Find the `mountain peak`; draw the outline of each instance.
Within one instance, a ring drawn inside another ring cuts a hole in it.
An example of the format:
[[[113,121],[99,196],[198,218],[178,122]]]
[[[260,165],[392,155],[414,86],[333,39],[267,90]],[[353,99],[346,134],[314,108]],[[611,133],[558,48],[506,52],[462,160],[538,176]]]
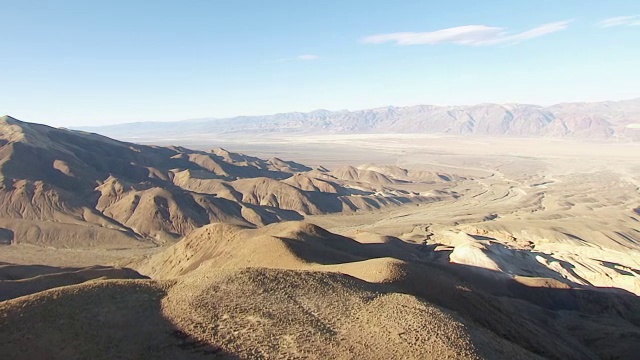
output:
[[[0,116],[0,138],[8,142],[28,142],[37,146],[43,146],[48,143],[46,133],[54,128],[52,128],[46,125],[25,122],[12,117],[8,115]]]
[[[4,140],[8,142],[14,142],[21,141],[25,139],[25,131],[23,122],[12,117],[8,115],[0,116],[0,139]]]
[[[3,115],[1,116],[0,117],[0,124],[5,125],[11,125],[16,123],[20,123],[21,121],[16,119],[11,116],[7,115]]]

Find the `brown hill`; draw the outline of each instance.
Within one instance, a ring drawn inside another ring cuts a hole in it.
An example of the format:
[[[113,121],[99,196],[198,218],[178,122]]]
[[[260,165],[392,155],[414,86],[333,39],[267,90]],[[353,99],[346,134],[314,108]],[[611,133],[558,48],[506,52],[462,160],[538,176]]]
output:
[[[110,280],[58,288],[11,300],[0,302],[0,318],[3,324],[0,328],[0,347],[4,358],[20,359],[209,359],[214,355],[225,355],[219,349],[208,346],[199,346],[164,317],[161,308],[161,300],[166,294],[166,286],[147,280]]]
[[[309,293],[292,293],[292,298],[314,299],[319,296],[327,304],[329,294],[343,291],[332,286],[316,292],[298,284],[294,273],[266,269],[283,269],[313,271],[314,277],[332,277],[321,273],[345,274],[382,286],[378,291],[399,292],[444,309],[453,310],[469,327],[471,332],[481,329],[513,344],[511,349],[522,348],[548,358],[576,359],[610,357],[633,358],[640,336],[640,302],[637,297],[625,292],[598,291],[549,278],[520,276],[512,277],[506,274],[451,262],[434,261],[435,254],[427,246],[408,243],[396,238],[363,234],[356,240],[331,233],[314,225],[297,222],[287,222],[256,229],[225,225],[211,225],[198,230],[164,252],[137,266],[141,272],[156,278],[177,279],[182,299],[172,304],[193,304],[181,306],[185,312],[201,314],[182,318],[176,315],[198,338],[215,343],[226,336],[233,336],[233,344],[257,341],[253,333],[230,335],[239,326],[237,313],[255,313],[259,307],[272,314],[273,306],[286,306],[287,297],[275,301],[276,294],[288,293],[300,287]],[[216,285],[219,277],[238,276],[256,279],[264,287],[253,296],[246,293],[241,296],[252,300],[241,304],[227,302],[216,289],[232,289],[237,285]],[[291,317],[268,317],[253,315],[266,320],[256,320],[252,328],[257,332],[265,331],[264,336],[273,336],[265,329],[274,329],[289,321]],[[226,325],[219,325],[213,336],[209,333],[198,333],[198,324],[217,323],[221,321]],[[289,285],[276,289],[278,281],[276,273],[286,277]],[[187,294],[199,293],[211,288],[194,303]],[[517,352],[497,357],[525,356]],[[404,325],[411,326],[421,319],[415,318]],[[317,315],[318,305],[308,305]],[[398,314],[395,310],[384,308],[378,314],[388,311]],[[338,320],[325,320],[332,325]],[[273,305],[264,305],[268,301],[273,301]],[[368,317],[365,321],[377,321]]]
[[[0,263],[0,301],[19,297],[40,292],[48,289],[83,283],[91,280],[118,279],[143,279],[145,277],[130,269],[126,268],[118,268],[103,266],[94,266],[82,268],[65,268],[37,265],[22,265],[4,264]]]
[[[4,326],[0,328],[0,346],[5,356],[14,359],[48,358],[53,359],[167,358],[186,359],[213,358],[394,358],[465,359],[499,358],[536,359],[534,355],[461,318],[448,310],[427,303],[413,296],[395,292],[383,285],[371,284],[346,275],[328,273],[254,268],[224,271],[213,274],[187,277],[178,282],[133,281],[103,281],[54,289],[0,303],[0,317]]]
[[[422,200],[417,194],[389,191],[381,193],[376,178],[369,179],[373,184],[361,183],[357,192],[336,182],[318,178],[323,173],[300,164],[275,158],[265,160],[216,148],[210,152],[196,151],[180,147],[146,146],[116,141],[99,135],[27,123],[5,116],[0,119],[0,226],[3,230],[2,243],[27,243],[59,247],[95,246],[106,247],[130,247],[171,241],[205,224],[220,222],[249,226],[258,226],[283,220],[300,220],[304,215],[375,208]],[[65,236],[60,236],[60,230],[64,230]]]
[[[549,279],[519,276],[515,277],[452,262],[433,261],[434,251],[427,246],[408,243],[392,237],[360,232],[357,240],[332,233],[305,222],[285,222],[258,228],[216,223],[197,230],[163,252],[137,264],[141,272],[152,275],[155,280],[107,280],[57,288],[0,302],[0,349],[11,359],[50,358],[214,358],[390,358],[533,359],[538,358],[563,359],[634,358],[640,349],[640,300],[625,293],[579,288]],[[24,269],[24,276],[45,275],[50,269]]]
[[[364,169],[359,169],[352,166],[343,166],[331,172],[332,175],[339,179],[356,181],[361,182],[373,182],[388,185],[394,183],[394,180],[383,174],[378,172]]]

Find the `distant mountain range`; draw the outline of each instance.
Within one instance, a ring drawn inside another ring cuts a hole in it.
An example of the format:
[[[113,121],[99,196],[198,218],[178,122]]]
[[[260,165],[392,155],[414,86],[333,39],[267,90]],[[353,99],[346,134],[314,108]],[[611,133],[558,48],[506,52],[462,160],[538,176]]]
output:
[[[118,139],[155,139],[223,134],[285,133],[290,134],[352,134],[375,133],[410,133],[520,137],[538,137],[604,140],[640,141],[640,99],[613,102],[563,103],[547,107],[523,104],[482,104],[471,106],[439,106],[423,105],[403,107],[388,107],[355,111],[336,111],[318,110],[307,113],[296,112],[262,116],[246,116],[222,119],[202,119],[173,122],[143,122],[93,127],[79,127],[78,130],[94,132]]]

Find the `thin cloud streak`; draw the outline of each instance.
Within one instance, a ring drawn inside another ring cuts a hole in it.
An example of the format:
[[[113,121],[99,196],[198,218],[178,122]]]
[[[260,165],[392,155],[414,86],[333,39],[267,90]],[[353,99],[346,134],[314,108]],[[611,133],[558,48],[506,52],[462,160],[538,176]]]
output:
[[[621,16],[608,18],[601,21],[597,23],[597,26],[604,28],[618,26],[640,26],[640,15],[634,15],[630,16]]]
[[[364,37],[362,41],[370,44],[395,43],[402,46],[411,45],[432,45],[446,43],[471,46],[485,46],[501,44],[507,44],[512,45],[527,40],[539,37],[566,29],[572,20],[566,20],[557,22],[545,24],[520,33],[511,34],[501,27],[493,27],[482,25],[470,25],[448,28],[430,32],[403,32],[375,35]]]
[[[269,64],[282,63],[288,62],[299,61],[311,61],[315,60],[320,59],[320,56],[311,54],[303,54],[295,57],[276,59],[278,60],[268,61],[265,63]]]
[[[319,56],[318,55],[308,54],[298,55],[297,58],[299,60],[306,60],[304,61],[315,60],[319,58]]]

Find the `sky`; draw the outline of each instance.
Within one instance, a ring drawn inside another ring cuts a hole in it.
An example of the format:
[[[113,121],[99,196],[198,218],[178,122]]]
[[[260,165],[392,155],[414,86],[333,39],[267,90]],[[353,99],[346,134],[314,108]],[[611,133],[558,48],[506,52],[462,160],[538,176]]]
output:
[[[217,118],[321,109],[335,110],[423,104],[454,105],[485,103],[528,103],[549,105],[560,102],[618,100],[640,97],[640,0],[548,0],[474,1],[281,0],[195,0],[173,1],[0,0],[1,27],[0,36],[0,112],[27,121],[59,126],[88,126],[143,121],[167,121],[197,118]]]

